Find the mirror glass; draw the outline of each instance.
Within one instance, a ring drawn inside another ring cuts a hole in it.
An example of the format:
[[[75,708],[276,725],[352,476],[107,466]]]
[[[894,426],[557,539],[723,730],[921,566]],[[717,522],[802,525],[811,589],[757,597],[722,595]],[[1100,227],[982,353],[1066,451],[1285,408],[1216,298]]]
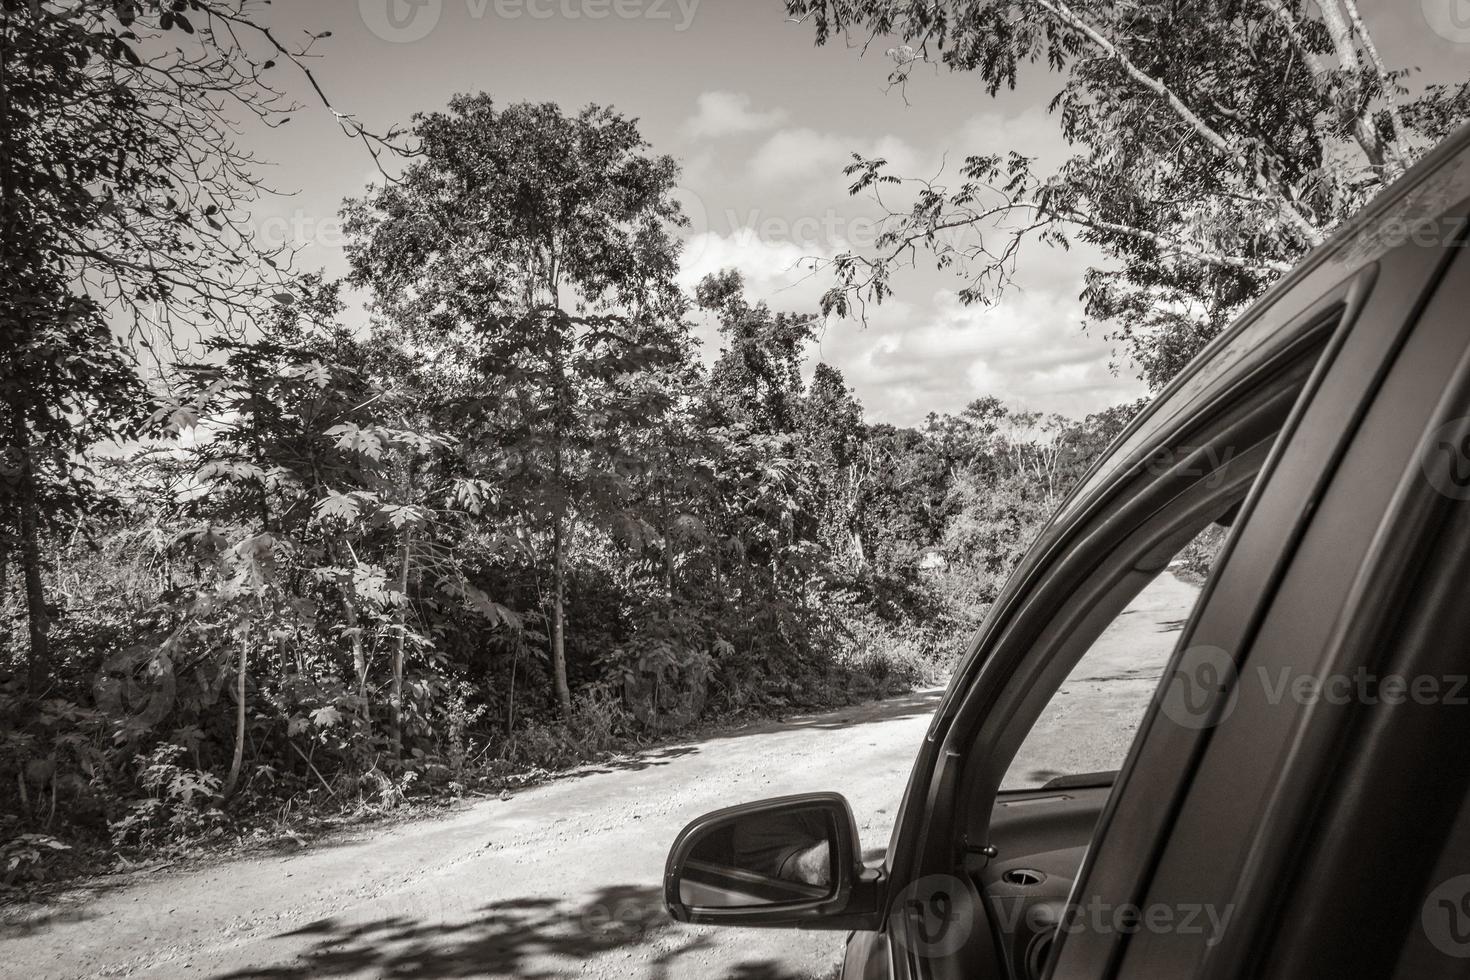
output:
[[[820,807],[757,812],[739,815],[706,829],[689,852],[679,880],[680,901],[688,907],[717,908],[756,907],[822,901],[836,894],[837,829],[832,813]]]

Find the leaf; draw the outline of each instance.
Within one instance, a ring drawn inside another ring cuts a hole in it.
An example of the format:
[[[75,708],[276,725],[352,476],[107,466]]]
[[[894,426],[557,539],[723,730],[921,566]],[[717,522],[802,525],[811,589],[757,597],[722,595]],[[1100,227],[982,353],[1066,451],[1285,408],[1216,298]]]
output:
[[[359,502],[351,496],[345,495],[333,490],[328,490],[328,496],[317,503],[314,509],[314,516],[317,521],[335,518],[350,522],[356,520],[359,515]]]
[[[400,530],[407,526],[420,527],[424,522],[424,514],[421,508],[410,505],[384,507],[382,511],[394,528]]]
[[[196,473],[196,477],[200,482],[213,481],[221,481],[235,483],[266,483],[266,472],[258,466],[247,462],[214,462],[202,466]]]
[[[381,460],[383,453],[383,440],[373,431],[360,429],[353,423],[344,423],[327,430],[325,436],[337,438],[335,444],[337,448],[358,452],[375,460]]]
[[[316,709],[311,716],[312,722],[319,728],[330,728],[342,722],[342,714],[336,707],[329,705]]]
[[[196,428],[200,421],[200,415],[198,410],[192,406],[180,406],[173,409],[169,416],[168,429],[181,434],[184,430]]]
[[[295,304],[297,299],[292,293],[286,292],[279,292],[270,297],[276,303],[283,306],[291,306]]]

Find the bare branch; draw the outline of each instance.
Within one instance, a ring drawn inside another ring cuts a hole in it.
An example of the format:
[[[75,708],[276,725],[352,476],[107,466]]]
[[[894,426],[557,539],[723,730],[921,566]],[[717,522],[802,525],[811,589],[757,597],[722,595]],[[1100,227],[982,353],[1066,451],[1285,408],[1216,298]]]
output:
[[[1398,163],[1401,170],[1406,170],[1412,162],[1404,142],[1405,127],[1397,102],[1397,83],[1387,69],[1379,54],[1377,47],[1359,12],[1356,0],[1343,0],[1345,8],[1356,32],[1377,73],[1393,132],[1388,144]]]

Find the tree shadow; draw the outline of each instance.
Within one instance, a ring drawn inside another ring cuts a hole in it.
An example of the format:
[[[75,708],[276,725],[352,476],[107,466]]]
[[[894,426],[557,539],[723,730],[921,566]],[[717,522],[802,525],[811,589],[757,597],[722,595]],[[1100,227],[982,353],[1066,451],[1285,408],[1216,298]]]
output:
[[[307,978],[370,975],[388,980],[426,980],[430,978],[515,977],[524,980],[543,980],[579,974],[587,960],[619,951],[630,957],[627,970],[618,974],[665,980],[709,973],[680,960],[713,947],[711,936],[671,923],[664,909],[659,888],[626,885],[603,888],[578,905],[533,896],[483,907],[469,922],[432,922],[398,915],[357,924],[333,917],[315,921],[277,938],[309,939],[311,945],[290,964],[213,974],[213,980],[303,980]],[[754,960],[736,965],[726,976],[727,980],[773,980],[787,975],[771,960]]]
[[[840,730],[934,713],[946,692],[942,689],[931,689],[897,696],[879,701],[867,702],[842,709],[788,716],[778,720],[753,724],[734,731],[713,735],[699,741],[714,741],[802,729],[821,730]]]
[[[62,906],[62,907],[32,915],[20,914],[12,914],[0,922],[0,942],[33,936],[67,924],[92,921],[95,917],[91,912],[77,906]]]
[[[617,771],[642,771],[655,767],[668,765],[675,759],[694,754],[699,751],[695,745],[682,745],[649,750],[635,754],[604,759],[561,774],[561,778],[582,778],[587,776],[611,773]]]
[[[943,696],[943,688],[910,693],[878,701],[866,702],[843,709],[807,713],[752,723],[733,730],[697,735],[685,742],[601,760],[557,773],[556,780],[574,779],[625,771],[636,772],[670,764],[674,760],[699,753],[701,744],[795,730],[840,730],[904,718],[933,714]]]

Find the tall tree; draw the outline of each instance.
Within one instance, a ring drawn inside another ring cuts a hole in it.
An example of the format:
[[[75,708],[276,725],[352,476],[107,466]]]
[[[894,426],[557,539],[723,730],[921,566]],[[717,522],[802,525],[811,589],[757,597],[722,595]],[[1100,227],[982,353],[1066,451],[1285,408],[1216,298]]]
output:
[[[859,522],[861,506],[871,478],[873,458],[866,452],[866,428],[861,405],[847,385],[841,371],[825,363],[818,363],[801,404],[801,427],[811,465],[815,471],[816,511],[819,538],[834,555],[844,556],[849,563],[859,568],[866,563],[865,547]]]
[[[1089,316],[1108,323],[1151,385],[1160,386],[1249,302],[1470,111],[1470,83],[1409,93],[1407,67],[1386,65],[1354,0],[923,0],[787,0],[788,12],[814,26],[818,44],[844,33],[893,40],[893,82],[904,85],[915,67],[933,60],[954,71],[974,73],[991,97],[1042,62],[1062,85],[1047,107],[1074,154],[1052,173],[1038,172],[1036,161],[1003,141],[972,149],[954,182],[900,179],[882,159],[858,159],[848,168],[854,192],[884,193],[903,182],[915,189],[911,202],[893,204],[872,254],[839,256],[826,307],[846,312],[857,301],[885,298],[893,271],[922,246],[962,273],[966,302],[991,302],[1013,277],[1023,247],[1031,240],[1064,248],[1074,239],[1097,245],[1113,262],[1088,271],[1083,296]]]
[[[678,168],[670,158],[650,156],[633,120],[594,105],[569,118],[554,104],[518,104],[501,109],[483,94],[452,98],[447,112],[415,115],[412,128],[423,153],[395,183],[346,206],[354,279],[373,289],[379,315],[431,343],[458,346],[475,390],[464,407],[481,450],[477,471],[508,489],[502,501],[546,547],[551,580],[545,602],[557,699],[563,713],[572,710],[565,649],[568,552],[580,520],[601,523],[621,507],[623,438],[619,428],[648,418],[629,399],[625,375],[639,373],[672,356],[658,322],[679,316],[682,301],[675,280],[678,246],[670,231],[684,220],[672,196]]]
[[[0,274],[8,293],[0,303],[0,366],[5,381],[0,413],[6,460],[0,479],[0,527],[20,561],[27,595],[33,688],[45,674],[50,618],[39,558],[48,531],[88,511],[78,501],[100,493],[78,457],[96,441],[132,434],[120,424],[145,414],[140,381],[124,339],[168,349],[176,328],[240,326],[254,318],[279,286],[279,255],[256,247],[247,207],[261,189],[253,156],[237,145],[238,110],[272,126],[288,121],[299,107],[269,81],[276,66],[301,68],[310,46],[286,49],[243,0],[6,0],[0,4]],[[347,130],[378,152],[387,146],[341,115]]]

